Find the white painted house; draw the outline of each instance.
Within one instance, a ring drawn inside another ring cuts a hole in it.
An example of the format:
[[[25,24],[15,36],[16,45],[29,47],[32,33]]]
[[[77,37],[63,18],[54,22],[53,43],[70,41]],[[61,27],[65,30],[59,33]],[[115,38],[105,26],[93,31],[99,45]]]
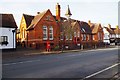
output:
[[[16,31],[17,27],[16,23],[12,14],[0,14],[0,49],[15,49],[16,47]]]
[[[106,27],[103,28],[104,34],[104,42],[110,44],[110,40],[109,42],[110,36],[109,38],[110,33],[106,30]]]
[[[120,42],[120,29],[118,28],[111,28],[111,26],[112,25],[108,24],[108,27],[104,27],[103,29],[104,33],[104,42],[106,43],[110,43],[108,44],[112,43],[113,44],[114,43],[115,44]]]

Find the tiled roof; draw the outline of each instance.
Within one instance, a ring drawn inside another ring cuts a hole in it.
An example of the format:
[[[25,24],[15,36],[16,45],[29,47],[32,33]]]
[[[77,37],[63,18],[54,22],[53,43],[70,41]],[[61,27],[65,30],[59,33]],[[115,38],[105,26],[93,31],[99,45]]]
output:
[[[116,29],[114,28],[103,27],[111,34],[115,34],[114,30]]]
[[[27,25],[27,29],[28,27],[28,25],[29,27],[31,23],[34,18],[34,16],[26,14],[23,14],[24,17]]]
[[[17,28],[17,27],[16,23],[12,14],[0,14],[0,27],[15,28]]]
[[[114,28],[103,27],[111,34],[120,34],[120,29]]]
[[[92,34],[96,34],[98,32],[99,28],[100,26],[101,28],[101,25],[96,23],[91,23],[90,28],[91,26]]]
[[[30,25],[27,29],[27,30],[32,29],[33,29],[36,24],[41,20],[44,15],[49,9],[35,16]]]
[[[68,19],[64,17],[60,17],[61,22],[62,21],[66,20]],[[57,16],[53,15],[54,19],[57,21],[56,17]]]
[[[91,30],[90,25],[89,27],[88,23],[81,21],[79,21],[80,27],[82,33],[86,33],[91,34],[92,31]]]
[[[114,30],[115,34],[120,34],[120,29],[115,28],[117,29]]]

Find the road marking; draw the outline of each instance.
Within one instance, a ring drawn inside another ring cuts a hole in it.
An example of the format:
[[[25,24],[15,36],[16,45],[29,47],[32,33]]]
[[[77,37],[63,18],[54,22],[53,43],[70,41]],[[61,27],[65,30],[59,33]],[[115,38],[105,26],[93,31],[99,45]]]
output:
[[[84,80],[88,78],[90,78],[101,73],[110,69],[116,66],[120,65],[120,63],[117,63],[113,65],[102,70],[97,72],[85,77],[86,78],[81,79]]]
[[[29,61],[24,61],[13,63],[6,63],[2,65],[7,65],[5,66],[10,65],[20,64],[33,62],[40,61],[42,60],[31,60]],[[94,51],[96,51],[100,50],[98,51],[109,50],[113,50],[117,48],[109,48],[107,49],[97,49],[93,50],[81,51],[82,52],[87,52],[92,51],[90,52]],[[66,56],[64,57],[69,57],[81,55],[83,54],[76,54],[78,55],[73,54],[71,55]]]
[[[11,65],[20,64],[33,62],[40,61],[42,60],[32,60],[30,61],[26,61],[22,62],[10,63],[2,64],[6,66]]]
[[[104,49],[96,49],[92,50],[80,51],[83,52],[88,52],[101,51],[106,51],[110,50],[108,51],[117,49],[119,48],[106,48]]]

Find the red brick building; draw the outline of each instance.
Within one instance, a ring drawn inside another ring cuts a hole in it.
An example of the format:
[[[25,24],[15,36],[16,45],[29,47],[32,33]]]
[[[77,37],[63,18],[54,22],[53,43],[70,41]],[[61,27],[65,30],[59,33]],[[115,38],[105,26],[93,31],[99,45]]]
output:
[[[92,43],[95,48],[103,45],[104,35],[103,29],[101,25],[102,24],[92,23],[90,22],[92,21],[88,21],[88,25],[89,24],[92,31]]]
[[[51,47],[52,48],[53,48],[59,44],[59,27],[57,23],[50,10],[49,9],[45,11],[36,15],[32,21],[30,25],[27,29],[28,38],[27,38],[28,40],[26,42],[27,46],[35,48],[46,49],[46,46],[48,42],[49,42],[49,43]]]
[[[20,34],[21,32],[22,36],[25,35],[24,40],[26,46],[28,47],[37,48],[42,50],[46,50],[47,45],[50,44],[50,48],[53,49],[59,46],[61,48],[63,47],[67,49],[88,48],[90,48],[92,46],[98,45],[99,43],[103,41],[103,33],[102,28],[100,24],[98,25],[99,24],[88,23],[86,22],[73,19],[70,18],[71,14],[69,6],[68,7],[68,8],[65,15],[66,15],[67,18],[63,17],[61,17],[61,8],[59,4],[57,2],[56,9],[56,16],[52,15],[51,11],[49,9],[41,13],[40,12],[35,16],[32,17],[32,19],[27,16],[27,19],[22,19],[21,23],[22,22],[26,23],[25,24],[21,25],[20,30]],[[27,21],[29,21],[30,24],[27,24]],[[24,14],[24,17],[22,18],[26,18]],[[21,38],[21,40],[23,40],[22,37]],[[24,30],[22,29],[23,27],[24,29]],[[29,20],[30,19],[30,22]],[[23,34],[24,33],[26,34]]]

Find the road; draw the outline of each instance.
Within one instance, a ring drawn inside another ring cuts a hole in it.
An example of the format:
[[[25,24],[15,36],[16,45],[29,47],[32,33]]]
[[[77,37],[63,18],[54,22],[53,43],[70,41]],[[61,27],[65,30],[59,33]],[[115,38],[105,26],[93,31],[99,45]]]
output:
[[[116,47],[114,48],[101,49],[91,50],[81,51],[77,52],[73,52],[57,54],[45,55],[33,56],[20,58],[9,60],[3,60],[3,69],[2,73],[3,73],[2,77],[5,78],[83,78],[90,75],[95,73],[106,68],[115,64],[118,62],[118,57],[119,53],[118,52],[118,48]],[[98,75],[95,77],[105,78],[109,78],[115,73],[118,71],[118,67],[114,68],[116,69],[112,70],[112,73],[108,71],[108,73],[106,72],[104,73],[105,77],[102,76],[103,72],[100,76]]]

